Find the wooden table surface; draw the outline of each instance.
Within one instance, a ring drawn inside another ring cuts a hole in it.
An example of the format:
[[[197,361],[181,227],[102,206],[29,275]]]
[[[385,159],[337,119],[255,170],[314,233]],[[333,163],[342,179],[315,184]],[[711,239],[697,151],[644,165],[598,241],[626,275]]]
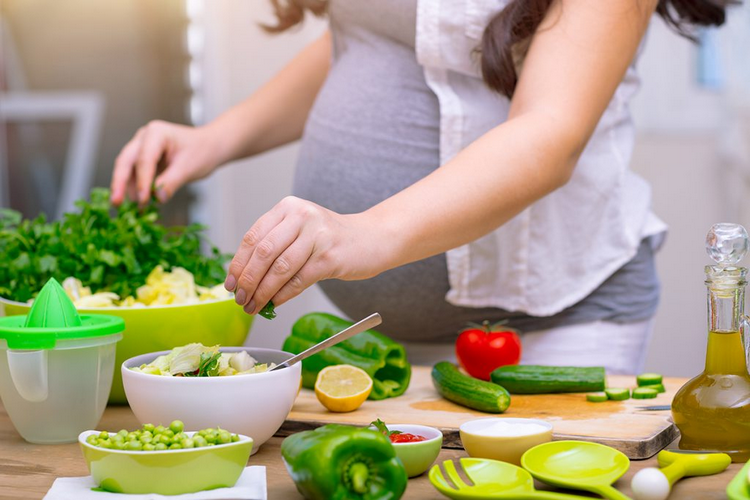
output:
[[[83,476],[88,474],[78,443],[61,445],[36,445],[25,442],[15,430],[4,408],[0,404],[0,500],[41,499],[57,477]],[[269,499],[293,500],[301,498],[286,471],[280,455],[281,438],[275,437],[265,444],[249,461],[249,465],[266,465]],[[676,485],[670,498],[684,500],[726,499],[725,489],[728,483],[740,469],[742,464],[732,464],[727,471],[714,476],[684,479]],[[98,428],[104,429],[136,428],[140,426],[129,407],[108,407]],[[404,499],[445,499],[432,486],[425,475],[410,480]],[[648,460],[633,461],[630,470],[615,486],[621,491],[630,495],[630,479],[641,468],[657,465],[653,458]],[[466,456],[463,450],[443,449],[438,461]]]

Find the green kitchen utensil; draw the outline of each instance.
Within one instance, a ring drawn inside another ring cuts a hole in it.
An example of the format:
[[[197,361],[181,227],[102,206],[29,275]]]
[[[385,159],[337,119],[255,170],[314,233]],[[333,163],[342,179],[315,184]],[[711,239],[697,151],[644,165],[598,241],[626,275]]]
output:
[[[729,500],[750,500],[750,482],[749,478],[750,472],[750,462],[747,462],[737,475],[732,479],[727,487],[726,492]]]
[[[521,458],[521,464],[534,478],[559,487],[589,491],[613,500],[631,500],[626,496],[617,490],[611,485],[629,470],[630,461],[624,454],[610,447],[596,443],[581,441],[554,441],[536,446],[528,450]]]
[[[75,441],[80,432],[97,424],[104,410],[114,371],[115,345],[121,338],[125,325],[121,318],[103,315],[79,315],[70,299],[57,281],[50,279],[37,296],[27,316],[12,316],[0,318],[0,397],[19,434],[28,441],[36,443],[58,443]]]
[[[633,477],[631,487],[635,500],[666,500],[674,483],[684,477],[689,476],[700,476],[717,474],[725,470],[731,462],[731,457],[723,453],[685,454],[662,450],[657,457],[659,468],[647,468],[640,471]]]
[[[490,499],[527,500],[576,500],[589,498],[575,495],[535,490],[532,476],[527,471],[515,465],[490,459],[474,458],[460,458],[460,464],[463,469],[464,474],[473,484],[469,485],[460,476],[452,460],[442,462],[449,480],[443,474],[438,464],[434,465],[429,472],[429,480],[437,490],[447,497],[458,500],[486,500]]]

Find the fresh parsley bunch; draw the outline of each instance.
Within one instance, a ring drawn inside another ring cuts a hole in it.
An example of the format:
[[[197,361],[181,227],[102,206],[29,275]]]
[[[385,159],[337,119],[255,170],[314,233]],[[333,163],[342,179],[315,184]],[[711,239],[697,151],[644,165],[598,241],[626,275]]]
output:
[[[185,227],[165,227],[160,223],[155,201],[140,210],[136,203],[127,201],[115,209],[111,204],[109,189],[97,188],[91,191],[90,201],[82,200],[76,202],[79,212],[65,214],[61,221],[50,222],[42,215],[32,220],[23,220],[19,212],[0,208],[0,296],[23,303],[34,297],[50,277],[61,281],[71,275],[96,292],[107,291],[116,293],[123,298],[136,293],[136,289],[144,284],[149,273],[159,264],[167,271],[180,266],[193,274],[197,283],[203,286],[212,286],[222,282],[226,275],[224,266],[231,256],[222,253],[208,241],[209,255],[202,254],[203,226],[195,223]]]

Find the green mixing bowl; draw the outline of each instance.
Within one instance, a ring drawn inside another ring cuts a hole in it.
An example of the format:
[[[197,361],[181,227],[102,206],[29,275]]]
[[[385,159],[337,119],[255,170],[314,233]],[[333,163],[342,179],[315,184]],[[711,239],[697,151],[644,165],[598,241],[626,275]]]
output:
[[[205,345],[242,346],[248,335],[254,317],[247,314],[235,303],[233,298],[202,302],[195,304],[140,307],[104,308],[80,309],[80,314],[105,314],[120,317],[126,322],[122,340],[117,344],[114,375],[109,402],[124,405],[127,401],[123,387],[119,366],[126,360],[139,355],[152,352],[168,350],[193,342],[199,342]],[[28,314],[31,305],[0,298],[0,309],[7,316]]]
[[[252,449],[253,441],[250,437],[240,435],[240,441],[216,446],[176,450],[154,451],[130,451],[99,448],[86,442],[86,438],[92,434],[99,434],[99,431],[85,431],[79,435],[79,443],[90,472],[97,485],[104,490],[117,493],[175,495],[234,486],[247,464]],[[189,437],[195,433],[188,432]]]

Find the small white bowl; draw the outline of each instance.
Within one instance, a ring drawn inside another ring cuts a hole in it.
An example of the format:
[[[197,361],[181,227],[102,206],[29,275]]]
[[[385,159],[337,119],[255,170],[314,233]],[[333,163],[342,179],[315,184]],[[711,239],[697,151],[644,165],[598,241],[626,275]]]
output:
[[[521,418],[490,417],[471,420],[460,425],[459,431],[463,447],[471,457],[492,459],[519,465],[521,457],[525,451],[539,444],[551,441],[552,437],[553,426],[544,420]],[[533,432],[529,432],[518,435],[499,435],[494,436],[483,434],[484,430],[498,423],[502,422],[511,426],[529,424],[536,424],[539,428]]]
[[[126,396],[131,408],[140,422],[165,425],[174,420],[182,420],[188,429],[200,429],[219,426],[232,432],[246,435],[254,439],[253,454],[279,429],[293,406],[300,387],[301,363],[297,363],[289,367],[270,372],[220,377],[173,377],[145,374],[128,369],[149,363],[169,350],[134,357],[124,362],[121,368]],[[233,352],[246,351],[259,362],[279,364],[294,355],[280,350],[242,347],[221,347],[221,352]]]

